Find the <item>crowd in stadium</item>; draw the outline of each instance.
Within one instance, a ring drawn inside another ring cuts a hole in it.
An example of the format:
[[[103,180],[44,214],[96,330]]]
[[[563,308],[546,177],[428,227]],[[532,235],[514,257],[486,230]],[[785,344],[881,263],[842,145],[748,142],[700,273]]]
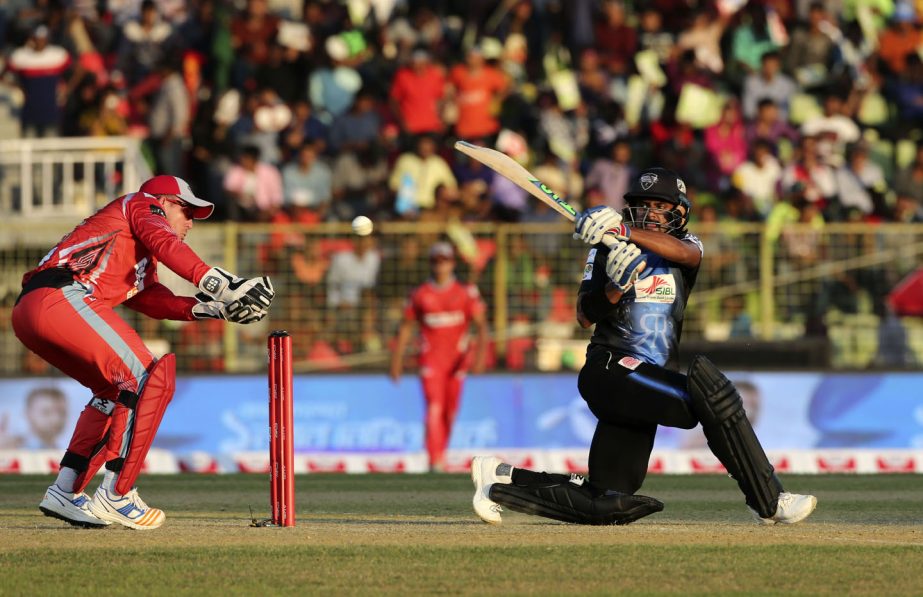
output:
[[[543,181],[584,205],[618,205],[632,172],[654,162],[683,173],[700,215],[749,221],[923,221],[923,144],[915,146],[923,113],[923,69],[918,2],[907,0],[650,0],[389,1],[249,0],[245,2],[152,0],[6,2],[0,9],[0,38],[7,77],[22,89],[21,125],[24,136],[136,135],[142,137],[156,171],[178,174],[219,205],[219,217],[240,221],[343,221],[360,212],[378,219],[437,219],[448,213],[469,220],[527,221],[541,216],[522,190],[451,151],[454,138],[494,145],[528,163]]]

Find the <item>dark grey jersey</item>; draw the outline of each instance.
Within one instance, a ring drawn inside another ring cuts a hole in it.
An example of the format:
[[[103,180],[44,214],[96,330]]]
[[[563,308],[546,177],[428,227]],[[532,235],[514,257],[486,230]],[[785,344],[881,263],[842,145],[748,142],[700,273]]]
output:
[[[644,362],[671,368],[675,367],[686,304],[696,279],[698,268],[684,268],[649,251],[642,251],[647,257],[647,266],[638,281],[622,297],[606,318],[597,322],[590,346],[599,345],[608,348],[619,354],[632,356]],[[600,244],[589,251],[579,292],[599,291],[610,281],[606,273],[606,261],[609,249]],[[694,243],[702,251],[702,243],[696,236],[687,233],[681,240]]]

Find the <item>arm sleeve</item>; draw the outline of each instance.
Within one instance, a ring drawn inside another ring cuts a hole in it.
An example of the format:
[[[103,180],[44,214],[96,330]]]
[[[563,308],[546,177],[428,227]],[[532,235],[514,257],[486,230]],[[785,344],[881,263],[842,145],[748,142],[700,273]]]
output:
[[[161,207],[152,198],[136,194],[124,199],[123,209],[132,233],[151,253],[154,257],[178,275],[197,286],[202,276],[211,268],[175,234],[168,223]]]
[[[155,319],[165,319],[181,321],[190,321],[195,319],[192,313],[192,307],[199,302],[195,298],[177,296],[165,286],[158,282],[145,288],[145,289],[123,303],[126,307]]]
[[[584,269],[584,272],[578,294],[579,305],[582,312],[592,323],[596,323],[604,319],[615,309],[617,304],[612,304],[606,295],[605,289],[609,279],[605,271],[608,249],[599,246],[590,249]]]
[[[403,321],[416,321],[418,318],[418,313],[416,301],[417,294],[417,290],[414,290],[410,295],[405,303],[403,310]]]

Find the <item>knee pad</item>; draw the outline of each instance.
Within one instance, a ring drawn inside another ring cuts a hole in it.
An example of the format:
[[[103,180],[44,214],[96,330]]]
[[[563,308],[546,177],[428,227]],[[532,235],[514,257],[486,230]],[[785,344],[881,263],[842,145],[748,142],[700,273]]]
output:
[[[699,355],[694,358],[688,372],[687,381],[694,412],[701,423],[710,448],[737,482],[749,505],[763,517],[770,517],[774,514],[782,487],[746,415],[741,397],[734,385],[704,356]]]

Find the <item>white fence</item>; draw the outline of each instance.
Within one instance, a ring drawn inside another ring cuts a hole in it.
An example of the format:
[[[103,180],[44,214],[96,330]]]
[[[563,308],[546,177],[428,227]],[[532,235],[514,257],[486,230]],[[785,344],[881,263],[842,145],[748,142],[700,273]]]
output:
[[[137,189],[141,182],[150,176],[150,169],[142,157],[140,140],[129,137],[82,137],[70,138],[18,139],[0,141],[0,217],[40,219],[85,217],[115,197]]]

